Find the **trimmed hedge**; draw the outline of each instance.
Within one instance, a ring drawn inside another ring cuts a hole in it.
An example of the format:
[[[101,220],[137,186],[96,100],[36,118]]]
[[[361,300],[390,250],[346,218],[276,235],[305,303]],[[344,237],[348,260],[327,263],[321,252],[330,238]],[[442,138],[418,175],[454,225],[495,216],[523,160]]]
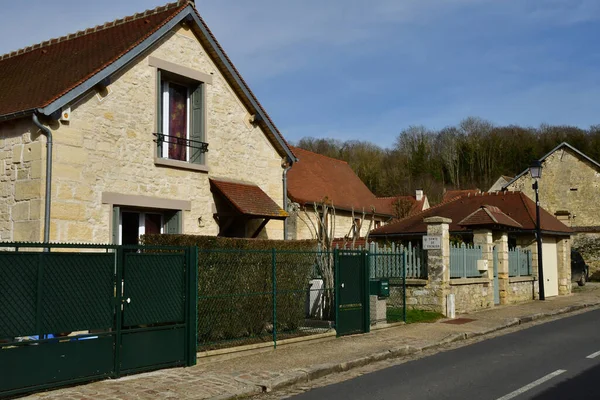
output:
[[[199,246],[199,272],[198,339],[201,346],[211,348],[213,344],[225,341],[234,341],[231,345],[239,345],[260,340],[271,340],[273,325],[273,249],[275,249],[275,260],[277,293],[276,310],[276,325],[278,334],[296,331],[304,321],[307,290],[316,259],[316,241],[288,241],[243,239],[187,235],[146,235],[141,239],[145,245],[170,246]]]

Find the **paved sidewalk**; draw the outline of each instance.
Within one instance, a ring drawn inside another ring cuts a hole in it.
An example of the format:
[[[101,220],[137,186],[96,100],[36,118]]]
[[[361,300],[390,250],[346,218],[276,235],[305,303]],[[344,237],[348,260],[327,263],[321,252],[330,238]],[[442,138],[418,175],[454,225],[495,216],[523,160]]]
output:
[[[115,380],[107,380],[79,386],[31,395],[25,399],[155,399],[229,399],[253,394],[319,378],[326,375],[394,357],[413,354],[438,345],[481,335],[542,318],[600,305],[600,284],[590,284],[582,290],[576,290],[573,295],[548,299],[544,302],[537,301],[511,306],[501,306],[467,315],[474,321],[461,325],[446,324],[441,322],[404,325],[374,331],[368,334],[345,337],[317,342],[307,342],[229,359],[199,359],[198,366],[165,370],[131,376]]]

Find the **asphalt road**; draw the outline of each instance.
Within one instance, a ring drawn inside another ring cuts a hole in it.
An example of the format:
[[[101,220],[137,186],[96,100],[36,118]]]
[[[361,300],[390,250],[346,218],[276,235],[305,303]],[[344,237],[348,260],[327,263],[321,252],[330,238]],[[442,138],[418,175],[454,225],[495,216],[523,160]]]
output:
[[[437,399],[495,400],[524,399],[546,400],[551,399],[600,399],[600,310],[595,310],[544,324],[395,366],[332,385],[315,389],[294,397],[295,400],[316,399]]]

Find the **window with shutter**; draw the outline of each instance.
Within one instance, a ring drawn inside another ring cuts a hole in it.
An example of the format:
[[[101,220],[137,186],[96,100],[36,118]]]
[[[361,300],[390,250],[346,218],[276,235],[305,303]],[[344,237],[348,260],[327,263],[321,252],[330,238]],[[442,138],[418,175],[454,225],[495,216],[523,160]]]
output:
[[[157,134],[157,157],[165,159],[180,161],[203,165],[207,162],[205,154],[208,150],[208,145],[205,140],[204,84],[184,77],[180,77],[166,71],[157,70],[157,91],[158,95],[157,104],[158,117],[157,126],[159,130]]]
[[[129,245],[135,245],[139,244],[139,239],[141,235],[148,234],[175,234],[182,233],[182,211],[172,210],[138,209],[124,208],[117,206],[113,206],[113,231],[112,240],[114,244]]]

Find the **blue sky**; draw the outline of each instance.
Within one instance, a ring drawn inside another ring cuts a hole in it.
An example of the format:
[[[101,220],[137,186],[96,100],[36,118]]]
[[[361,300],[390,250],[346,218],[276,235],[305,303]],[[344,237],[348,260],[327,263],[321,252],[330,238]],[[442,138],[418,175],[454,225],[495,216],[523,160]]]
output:
[[[468,116],[479,116],[497,124],[517,124],[536,127],[541,123],[576,125],[585,128],[600,122],[600,0],[292,0],[197,0],[197,8],[261,102],[288,140],[295,141],[305,136],[368,140],[385,147],[392,145],[399,132],[411,125],[423,125],[435,129],[456,123]],[[0,54],[164,4],[166,0],[118,0],[84,1],[79,0],[25,1],[0,0]]]

